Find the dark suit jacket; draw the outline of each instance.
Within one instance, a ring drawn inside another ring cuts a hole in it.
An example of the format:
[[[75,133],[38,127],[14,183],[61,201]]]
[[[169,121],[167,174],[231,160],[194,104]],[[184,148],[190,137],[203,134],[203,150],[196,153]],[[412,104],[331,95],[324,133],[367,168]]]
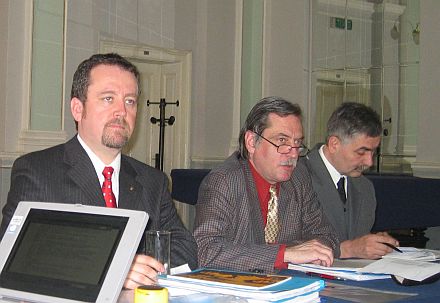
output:
[[[11,174],[11,185],[6,205],[3,209],[3,217],[0,232],[0,236],[2,237],[19,201],[33,201],[54,202],[100,206],[106,207],[97,175],[90,159],[76,137],[66,143],[41,151],[30,153],[19,158],[14,163]],[[142,210],[149,214],[148,230],[168,230],[172,231],[171,250],[171,267],[187,263],[193,268],[197,267],[196,245],[192,236],[184,227],[177,213],[168,190],[168,179],[165,174],[132,158],[122,155],[119,179],[119,194],[118,207],[127,209]]]
[[[328,219],[336,230],[341,241],[355,238],[369,233],[374,223],[375,217],[376,202],[373,184],[366,177],[362,176],[354,178],[352,177],[347,177],[347,182],[348,193],[347,191],[346,213],[344,213],[344,207],[341,201],[336,188],[326,167],[319,154],[319,149],[322,144],[319,144],[303,159],[311,175],[314,189],[318,195],[318,198]]]
[[[238,270],[257,270],[270,273],[274,271],[274,265],[279,248],[279,244],[271,245],[266,244],[264,238],[264,223],[257,191],[248,161],[239,158],[235,152],[219,167],[212,170],[202,182],[199,190],[194,234],[198,247],[199,266],[204,267],[224,268]],[[339,245],[336,235],[329,223],[325,219],[312,187],[310,178],[304,166],[298,165],[295,169],[290,180],[280,184],[279,201],[279,220],[281,227],[278,237],[278,243],[290,245],[295,245],[311,239],[318,239],[323,243],[338,251]]]

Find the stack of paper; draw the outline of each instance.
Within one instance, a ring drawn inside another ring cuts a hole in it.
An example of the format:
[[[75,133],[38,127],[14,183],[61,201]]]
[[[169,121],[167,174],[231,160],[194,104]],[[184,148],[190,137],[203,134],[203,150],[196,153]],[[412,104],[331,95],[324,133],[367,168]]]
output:
[[[381,260],[349,259],[335,259],[332,267],[327,267],[311,264],[289,264],[289,269],[296,270],[309,273],[313,275],[321,275],[326,278],[339,278],[359,281],[390,278],[390,274],[415,281],[422,281],[440,273],[440,264],[427,261],[434,261],[439,259],[440,255],[439,251],[419,249],[412,247],[398,247],[402,252],[393,252],[386,255]]]
[[[368,272],[361,272],[360,270],[367,265],[372,262],[372,260],[356,259],[336,259],[334,262],[332,267],[327,267],[318,265],[310,264],[289,264],[288,269],[296,270],[308,273],[322,275],[322,277],[332,278],[336,279],[338,278],[350,280],[361,281],[368,280],[383,279],[390,278],[390,275],[381,273],[379,274]]]
[[[205,293],[229,295],[243,298],[250,302],[295,302],[299,303],[314,302],[320,302],[319,295],[319,291],[324,288],[324,282],[320,279],[295,277],[276,275],[268,275],[252,273],[207,269],[200,269],[187,273],[164,276],[159,276],[158,284],[167,288],[171,296],[177,296],[181,294],[187,295],[191,292],[196,293]]]

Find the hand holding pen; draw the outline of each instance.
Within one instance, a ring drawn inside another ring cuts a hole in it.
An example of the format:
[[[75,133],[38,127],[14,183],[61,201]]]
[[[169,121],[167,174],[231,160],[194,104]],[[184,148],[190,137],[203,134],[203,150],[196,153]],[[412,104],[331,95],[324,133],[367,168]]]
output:
[[[403,253],[400,249],[393,245],[389,243],[384,242],[380,242],[383,244],[396,251],[396,252]]]
[[[373,233],[369,234],[350,240],[343,241],[341,244],[341,251],[340,258],[351,258],[374,259],[378,259],[391,252],[391,247],[386,244],[388,244],[398,248],[399,242],[385,232],[380,232],[378,233]]]

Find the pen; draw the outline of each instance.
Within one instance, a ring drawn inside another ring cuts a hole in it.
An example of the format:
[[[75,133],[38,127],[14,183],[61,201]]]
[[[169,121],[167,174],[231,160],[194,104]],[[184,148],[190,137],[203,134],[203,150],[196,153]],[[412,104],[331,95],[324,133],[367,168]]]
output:
[[[345,280],[344,278],[330,275],[326,274],[315,273],[311,272],[306,272],[306,274],[313,277],[317,277],[330,280]]]
[[[403,253],[400,249],[391,244],[383,242],[380,242],[383,244],[387,246],[400,253]]]

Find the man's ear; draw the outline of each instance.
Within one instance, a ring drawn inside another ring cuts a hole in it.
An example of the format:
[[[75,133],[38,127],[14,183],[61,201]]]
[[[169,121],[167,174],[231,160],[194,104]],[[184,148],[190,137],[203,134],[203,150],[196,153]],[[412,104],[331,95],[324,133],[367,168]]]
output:
[[[340,140],[337,136],[330,136],[328,139],[327,145],[329,152],[333,154],[334,153],[338,150],[342,142]]]
[[[247,130],[245,134],[245,144],[247,149],[249,153],[249,154],[253,154],[255,149],[256,140],[255,136],[256,138],[257,135],[251,131]]]
[[[75,97],[71,99],[70,108],[71,106],[71,112],[74,119],[74,120],[78,122],[79,121],[82,119],[84,110],[84,105],[82,101]]]

